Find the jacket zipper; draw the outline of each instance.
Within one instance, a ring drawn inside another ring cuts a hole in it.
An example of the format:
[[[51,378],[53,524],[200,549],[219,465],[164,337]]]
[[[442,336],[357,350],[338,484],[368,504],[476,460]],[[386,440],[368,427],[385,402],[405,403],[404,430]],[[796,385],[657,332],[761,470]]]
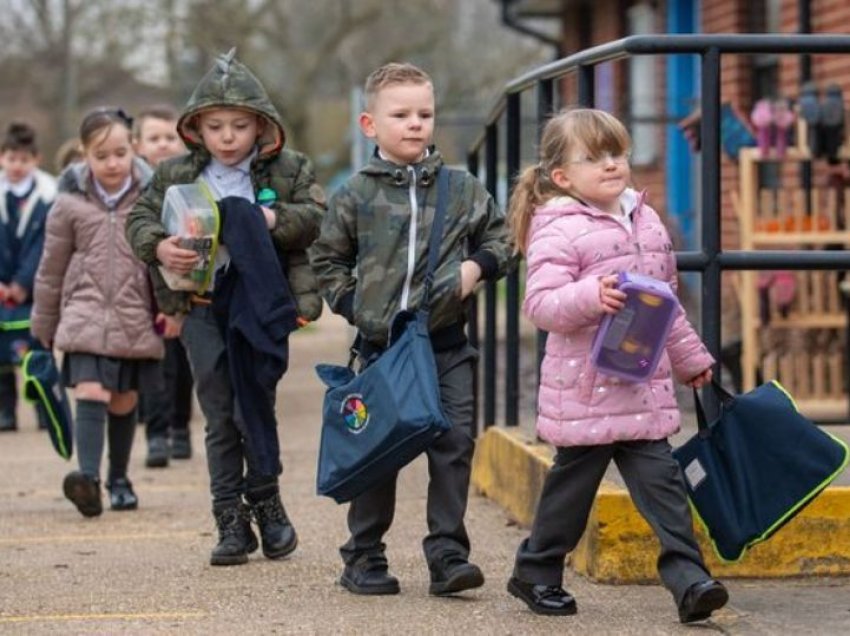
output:
[[[107,346],[109,326],[111,318],[111,308],[114,296],[114,273],[115,223],[115,209],[108,209],[107,213],[110,222],[109,243],[109,257],[108,261],[109,269],[109,273],[108,296],[105,309],[105,318],[102,345],[105,352],[107,350]]]
[[[406,310],[409,303],[409,297],[415,265],[416,255],[416,244],[418,213],[418,203],[416,193],[417,183],[415,170],[408,165],[407,169],[410,176],[409,191],[409,198],[411,210],[411,221],[409,230],[408,245],[407,272],[402,291],[400,309]]]

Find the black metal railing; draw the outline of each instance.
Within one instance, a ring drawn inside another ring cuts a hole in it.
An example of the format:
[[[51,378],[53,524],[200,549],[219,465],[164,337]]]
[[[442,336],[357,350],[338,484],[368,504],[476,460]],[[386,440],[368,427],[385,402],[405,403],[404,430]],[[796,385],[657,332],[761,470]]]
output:
[[[536,89],[538,133],[547,117],[554,111],[556,81],[575,74],[577,82],[576,96],[569,103],[590,107],[594,106],[596,64],[645,55],[698,55],[701,63],[701,203],[699,210],[700,250],[676,252],[680,270],[702,272],[701,330],[706,347],[720,361],[721,275],[724,270],[850,270],[850,251],[844,250],[721,250],[720,114],[721,104],[721,56],[725,54],[850,54],[850,35],[794,35],[722,34],[718,35],[650,35],[632,36],[588,49],[540,67],[509,82],[486,119],[483,132],[469,148],[468,161],[469,170],[478,176],[483,152],[486,188],[506,208],[507,200],[499,200],[499,168],[503,167],[508,184],[512,184],[520,168],[521,122],[521,96],[532,89]],[[513,426],[519,424],[519,368],[520,340],[519,335],[520,281],[518,269],[514,269],[506,278],[504,305],[504,425]],[[478,334],[479,310],[472,311],[470,326],[473,342],[482,348],[483,382],[483,409],[477,409],[478,417],[486,428],[497,422],[497,284],[492,282],[485,286],[483,343]],[[713,392],[707,392],[705,406],[710,417],[718,411]],[[499,145],[501,120],[504,120],[505,152],[501,155]],[[545,334],[538,334],[538,369]]]

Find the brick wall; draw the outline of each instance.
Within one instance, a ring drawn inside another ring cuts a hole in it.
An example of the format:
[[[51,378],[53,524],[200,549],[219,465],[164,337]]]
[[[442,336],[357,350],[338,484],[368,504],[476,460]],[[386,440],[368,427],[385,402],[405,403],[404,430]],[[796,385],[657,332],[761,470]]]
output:
[[[562,23],[562,29],[565,53],[570,54],[587,47],[624,37],[628,28],[626,12],[632,3],[628,0],[597,0],[590,8],[592,27],[589,31],[583,30],[576,3],[568,3]],[[753,95],[753,60],[750,56],[724,55],[721,62],[721,100],[738,106],[743,113],[748,115],[757,96]],[[752,31],[753,27],[750,21],[751,3],[746,0],[702,0],[700,21],[702,32],[707,34],[722,33],[743,33]],[[732,193],[738,190],[738,171],[736,163],[721,153],[721,207],[724,248],[733,249],[739,246],[738,218],[732,203]],[[813,33],[850,33],[850,3],[845,0],[819,0],[811,2]],[[822,90],[829,83],[836,83],[842,87],[846,100],[850,100],[850,55],[822,55],[812,57],[813,79]],[[665,181],[663,157],[654,165],[634,169],[636,185],[649,190],[652,203],[663,213],[665,205]],[[779,93],[795,100],[799,92],[800,56],[781,56],[779,68]],[[617,62],[612,67],[616,96],[614,112],[621,117],[628,115],[626,102],[628,74],[626,63]],[[798,29],[798,0],[783,0],[780,17],[781,33],[796,33]],[[560,84],[564,104],[576,104],[577,88],[575,78],[567,78]],[[665,33],[666,4],[672,0],[660,0],[654,3],[658,16],[657,33]],[[657,58],[658,78],[664,78],[665,66],[663,56]],[[658,113],[665,113],[665,95],[660,87]],[[664,149],[664,126],[658,125],[659,148]]]

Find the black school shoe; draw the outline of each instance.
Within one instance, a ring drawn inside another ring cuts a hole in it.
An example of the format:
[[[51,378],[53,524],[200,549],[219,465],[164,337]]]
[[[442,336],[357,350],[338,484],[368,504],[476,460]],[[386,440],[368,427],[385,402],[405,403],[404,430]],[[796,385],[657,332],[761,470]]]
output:
[[[189,459],[192,457],[192,450],[189,430],[179,430],[172,432],[170,454],[171,452],[171,458],[180,460]]]
[[[346,565],[339,581],[342,586],[354,594],[367,595],[397,595],[400,591],[399,580],[388,572],[388,561],[383,553],[363,555],[352,564]]]
[[[507,583],[507,592],[525,602],[534,613],[544,615],[573,615],[577,613],[577,605],[572,595],[560,586],[537,585],[523,581],[513,576]]]
[[[72,471],[65,476],[63,483],[64,496],[72,502],[83,516],[92,517],[100,515],[103,510],[99,479],[85,474],[80,471]]]
[[[463,591],[480,587],[485,583],[483,574],[478,566],[469,562],[465,557],[457,553],[446,553],[429,565],[431,576],[431,582],[429,588],[429,594],[439,596],[456,594]]]
[[[110,494],[110,505],[112,510],[118,511],[135,510],[138,506],[138,499],[133,490],[131,482],[125,477],[113,479],[105,485]]]
[[[148,450],[145,465],[149,468],[160,468],[167,467],[169,463],[169,457],[170,453],[169,449],[168,440],[162,436],[155,436],[148,440]]]
[[[708,619],[713,611],[721,608],[728,602],[728,593],[726,589],[718,580],[708,579],[692,585],[687,589],[678,608],[680,623],[689,623]]]

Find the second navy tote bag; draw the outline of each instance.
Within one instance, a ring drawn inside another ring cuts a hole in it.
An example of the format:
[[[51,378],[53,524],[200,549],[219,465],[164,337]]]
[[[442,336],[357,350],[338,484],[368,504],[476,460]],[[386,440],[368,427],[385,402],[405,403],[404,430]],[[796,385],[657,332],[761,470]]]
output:
[[[698,396],[694,391],[699,432],[673,453],[684,474],[689,497],[720,558],[730,562],[741,559],[749,547],[767,539],[798,513],[838,476],[848,463],[848,449],[844,442],[823,431],[799,412],[792,398],[778,382],[768,382],[745,394],[732,396],[715,381],[710,385],[721,397],[721,413],[715,421],[708,423]]]

